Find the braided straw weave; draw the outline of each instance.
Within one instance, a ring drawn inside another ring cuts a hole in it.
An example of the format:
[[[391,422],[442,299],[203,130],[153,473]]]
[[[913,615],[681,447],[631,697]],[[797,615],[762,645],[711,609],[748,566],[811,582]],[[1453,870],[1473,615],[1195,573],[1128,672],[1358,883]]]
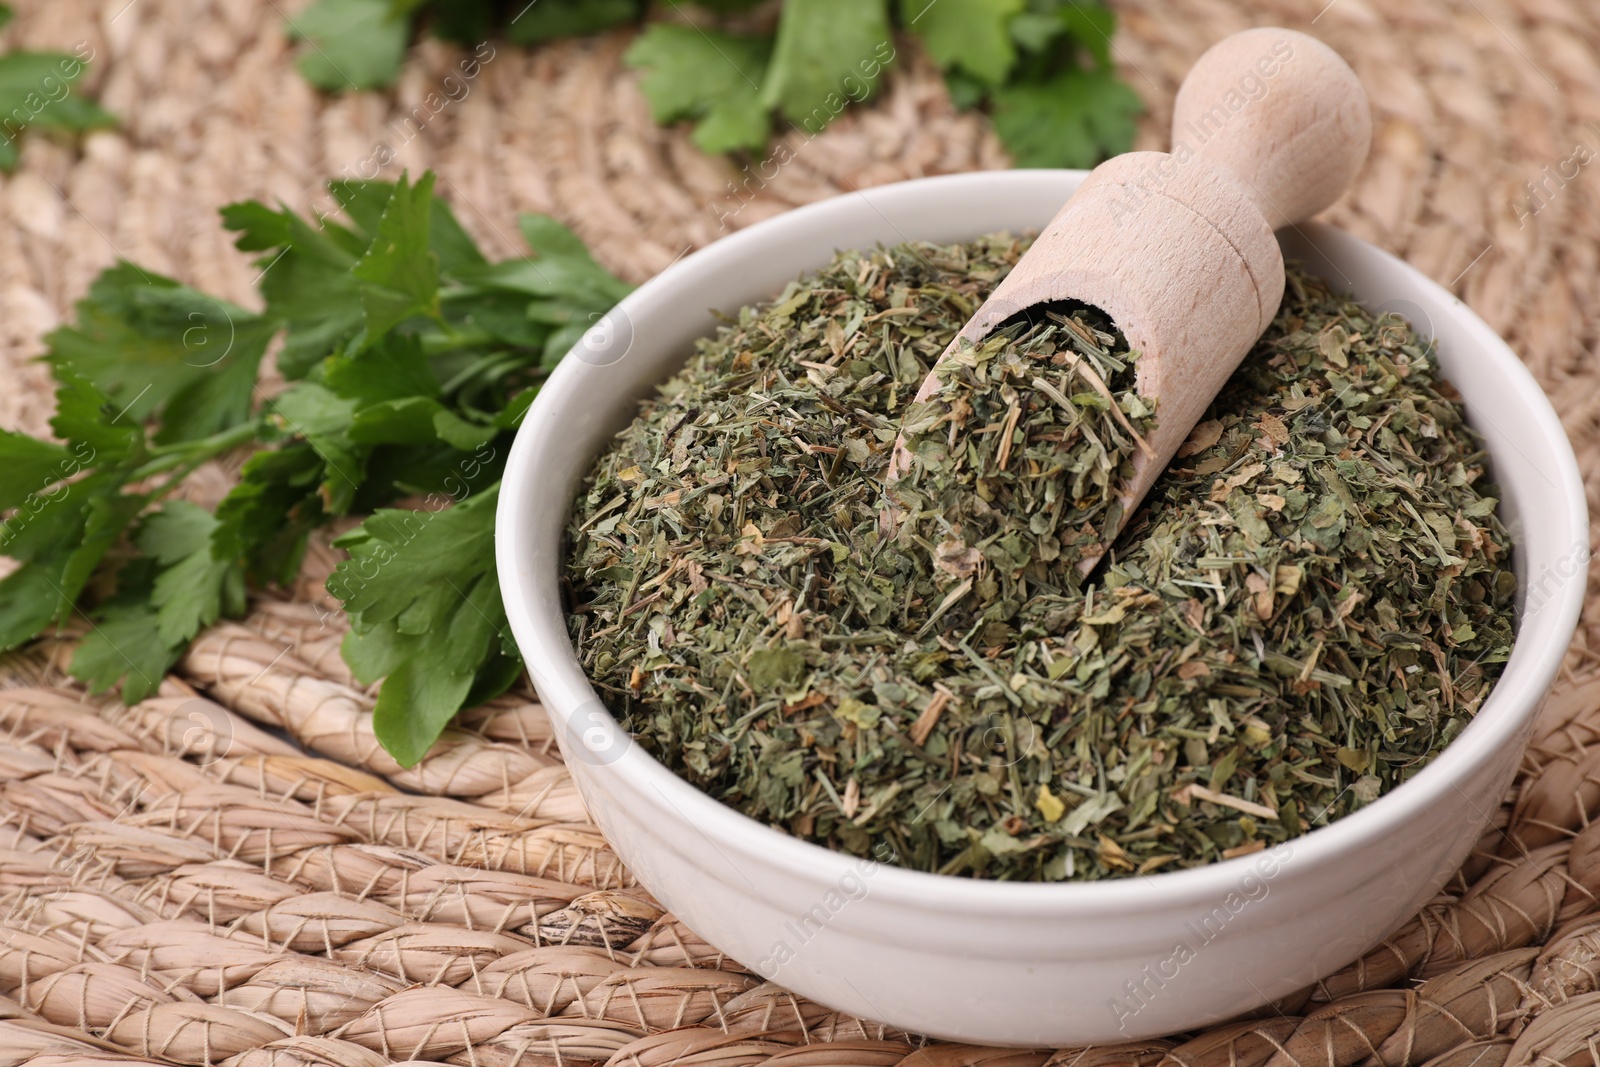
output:
[[[402,771],[374,742],[369,695],[354,685],[337,653],[343,622],[319,586],[335,559],[322,541],[290,597],[258,600],[247,619],[206,632],[156,696],[133,707],[88,698],[61,673],[72,639],[54,639],[0,668],[0,1065],[223,1064],[233,1067],[360,1067],[404,1061],[506,1067],[552,1064],[977,1067],[1487,1067],[1600,1063],[1600,695],[1600,597],[1591,604],[1517,785],[1466,866],[1442,895],[1366,958],[1260,1017],[1201,1033],[1109,1048],[1028,1052],[933,1043],[809,1004],[743,970],[665,913],[634,882],[588,819],[531,693],[516,693],[468,714],[421,765]],[[936,74],[904,40],[885,95],[813,139],[789,134],[791,162],[766,183],[652,125],[632,77],[619,68],[626,33],[528,51],[499,46],[465,97],[410,128],[403,124],[460,56],[434,41],[418,46],[394,92],[321,98],[297,76],[281,31],[289,0],[36,0],[3,36],[13,46],[95,49],[90,83],[123,126],[73,142],[29,137],[19,172],[0,183],[0,425],[42,432],[48,412],[44,371],[27,360],[100,270],[120,256],[250,305],[254,270],[218,226],[211,209],[246,196],[316,204],[324,176],[361,175],[380,144],[414,172],[430,165],[466,225],[494,256],[519,253],[511,224],[518,210],[549,211],[573,225],[612,269],[640,281],[721,232],[840,190],[925,174],[1007,164],[984,120],[952,111]],[[1207,43],[1256,22],[1310,29],[1352,59],[1376,106],[1374,151],[1355,189],[1329,216],[1454,288],[1520,351],[1556,402],[1593,489],[1600,481],[1600,371],[1587,359],[1600,309],[1600,220],[1590,174],[1552,180],[1579,145],[1600,149],[1600,13],[1584,0],[1156,0],[1119,0],[1118,65],[1150,106],[1138,143],[1163,148],[1175,84]],[[228,484],[223,466],[199,471],[188,491],[213,500]]]

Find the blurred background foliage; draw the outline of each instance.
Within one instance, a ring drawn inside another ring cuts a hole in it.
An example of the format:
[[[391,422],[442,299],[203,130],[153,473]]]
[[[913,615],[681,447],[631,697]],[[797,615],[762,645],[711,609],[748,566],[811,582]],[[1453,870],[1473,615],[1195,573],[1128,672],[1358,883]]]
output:
[[[1087,167],[1131,147],[1140,99],[1117,75],[1110,56],[1116,16],[1097,0],[708,0],[656,3],[634,0],[319,0],[289,23],[290,34],[302,41],[299,68],[312,83],[329,92],[386,87],[396,80],[408,46],[419,32],[470,45],[496,38],[528,47],[559,38],[590,35],[633,23],[640,28],[625,61],[642,72],[641,87],[658,123],[692,122],[694,142],[707,153],[762,153],[771,137],[794,128],[813,135],[846,108],[869,100],[907,42],[921,48],[940,66],[955,106],[986,111],[1018,167]]]

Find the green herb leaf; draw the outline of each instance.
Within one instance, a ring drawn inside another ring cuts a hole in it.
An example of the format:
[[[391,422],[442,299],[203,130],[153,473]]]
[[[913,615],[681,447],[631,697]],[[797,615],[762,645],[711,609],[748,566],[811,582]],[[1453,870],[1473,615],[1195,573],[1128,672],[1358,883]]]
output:
[[[640,0],[539,0],[531,2],[513,5],[518,11],[507,24],[505,30],[507,38],[516,44],[534,44],[559,38],[591,35],[637,18],[643,13]]]
[[[98,473],[71,487],[91,485],[100,479],[100,484],[82,497],[81,533],[59,546],[52,546],[52,556],[65,550],[58,585],[58,599],[55,606],[55,620],[62,623],[70,617],[74,604],[103,558],[149,502],[149,497],[141,494],[120,492],[122,487],[114,475]]]
[[[258,452],[247,461],[240,473],[240,480],[216,508],[217,528],[213,535],[213,553],[222,558],[242,559],[249,574],[261,582],[291,583],[302,561],[310,531],[329,518],[318,489],[327,467],[312,446],[302,441],[280,449]]]
[[[55,330],[45,338],[49,348],[44,358],[54,366],[68,366],[94,384],[132,425],[157,416],[164,418],[157,444],[198,439],[243,422],[250,416],[252,395],[260,362],[275,328],[271,322],[238,307],[124,262],[103,272],[77,306],[77,324]]]
[[[1049,45],[1066,32],[1066,27],[1053,0],[1032,0],[1027,9],[1016,15],[1009,23],[1008,30],[1017,46],[1025,52],[1032,53],[1043,52]]]
[[[451,294],[452,301],[476,300],[478,314],[503,336],[510,333],[500,311],[491,301],[501,295],[522,297],[517,303],[523,329],[542,328],[524,335],[523,343],[532,343],[536,336],[543,345],[544,366],[553,366],[589,328],[632,289],[595,262],[581,241],[565,227],[546,215],[526,214],[519,217],[519,225],[535,256],[506,261],[478,270],[465,270],[457,274],[465,286]]]
[[[65,620],[98,563],[143,505],[143,498],[122,496],[123,474],[113,471],[99,471],[63,486],[48,495],[32,497],[0,526],[0,553],[25,565],[0,582],[0,649],[12,648],[38,635],[50,622]]]
[[[184,501],[170,502],[146,519],[135,541],[143,553],[166,568],[154,580],[149,601],[156,610],[156,627],[162,642],[181,649],[203,626],[213,624],[223,613],[238,614],[245,609],[245,593],[241,571],[230,558],[215,558],[211,542],[219,526],[215,517],[204,509]]]
[[[29,127],[78,131],[115,125],[115,117],[88,100],[72,94],[72,86],[83,74],[86,65],[74,55],[50,52],[13,52],[0,57],[0,170],[8,172],[15,168],[19,158],[17,140]]]
[[[1144,107],[1138,96],[1109,70],[1067,70],[1044,82],[1007,85],[995,91],[993,121],[1005,147],[1019,167],[1057,167],[1090,168],[1106,157],[1126,151],[1132,145],[1137,117]]]
[[[427,224],[427,244],[437,257],[440,269],[450,272],[488,266],[488,261],[445,202],[437,197],[426,197],[429,202],[429,220]],[[327,188],[355,226],[355,232],[368,240],[378,236],[384,214],[398,187],[391,181],[330,181]]]
[[[319,0],[289,22],[290,38],[304,41],[297,64],[304,77],[317,87],[330,91],[379,88],[393,83],[399,72],[410,33],[409,20],[392,12],[388,0]]]
[[[377,225],[377,233],[368,250],[350,271],[361,285],[361,297],[367,331],[372,336],[380,335],[413,315],[438,316],[439,257],[428,247],[434,177],[430,171],[413,187],[403,175],[397,183]]]
[[[626,65],[646,71],[639,84],[656,122],[663,125],[681,120],[695,120],[693,139],[702,150],[711,153],[761,149],[767,142],[769,127],[768,109],[757,98],[771,52],[771,42],[763,38],[742,37],[688,25],[652,24],[634,42],[624,57]]]
[[[507,260],[479,271],[464,271],[459,275],[462,280],[479,289],[503,290],[556,301],[567,300],[587,304],[605,300],[613,304],[632,291],[632,286],[618,280],[595,261],[581,240],[557,220],[542,214],[528,213],[518,217],[519,228],[534,254],[531,258]]]
[[[448,4],[433,5],[429,13],[432,19],[431,29],[436,37],[465,45],[473,45],[486,41],[492,33],[496,19],[494,0],[452,0]],[[395,0],[395,8],[413,9],[422,5],[425,0]]]
[[[325,474],[322,486],[325,507],[331,514],[341,514],[349,510],[364,473],[366,453],[353,442],[349,434],[358,405],[316,383],[302,382],[276,398],[271,403],[271,411],[282,419],[289,430],[305,439],[323,462]]]
[[[420,760],[461,705],[482,670],[495,669],[510,645],[502,635],[506,623],[493,562],[494,514],[499,492],[496,485],[440,512],[383,510],[335,542],[350,554],[328,580],[328,590],[343,601],[352,625],[344,645],[345,658],[364,685],[384,678],[373,723],[385,748],[406,767]]]
[[[302,377],[318,362],[361,329],[363,313],[360,286],[350,271],[366,248],[369,240],[327,219],[318,230],[287,209],[273,211],[257,201],[249,201],[226,206],[221,212],[225,229],[240,233],[235,245],[241,250],[271,252],[256,260],[261,272],[258,286],[266,304],[266,315],[288,327],[277,361],[278,368],[290,381]]]
[[[1112,66],[1111,43],[1116,25],[1116,14],[1098,2],[1084,2],[1080,0],[1056,0],[1056,13],[1065,29],[1077,44],[1088,51],[1100,68],[1104,69]]]
[[[763,107],[776,110],[811,134],[820,131],[841,111],[846,100],[862,100],[870,96],[886,66],[895,56],[888,16],[888,0],[789,0],[783,5],[773,56],[758,100]]]
[[[66,363],[56,363],[51,370],[59,383],[56,394],[57,410],[51,421],[51,428],[58,436],[79,447],[74,451],[87,452],[83,464],[116,462],[132,455],[143,447],[144,435],[140,425],[123,418],[114,410],[108,397]]]
[[[22,505],[30,496],[41,495],[49,488],[75,473],[77,465],[73,452],[62,445],[40,440],[12,431],[0,430],[0,512]]]
[[[70,664],[70,674],[86,684],[92,694],[102,692],[121,682],[123,700],[132,704],[154,695],[165,675],[182,655],[183,647],[170,645],[160,636],[158,612],[136,605],[120,605],[110,609],[86,636],[74,654]]]
[[[322,365],[322,383],[339,396],[363,403],[440,396],[439,382],[424,353],[421,341],[416,335],[389,334],[361,349],[331,357]]]
[[[45,565],[23,567],[0,581],[0,650],[15,648],[39,635],[55,618],[59,586]]]
[[[930,56],[945,70],[959,68],[986,85],[995,86],[1004,83],[1017,59],[1009,23],[1025,8],[1025,0],[901,0],[900,9],[902,21],[920,36]]]

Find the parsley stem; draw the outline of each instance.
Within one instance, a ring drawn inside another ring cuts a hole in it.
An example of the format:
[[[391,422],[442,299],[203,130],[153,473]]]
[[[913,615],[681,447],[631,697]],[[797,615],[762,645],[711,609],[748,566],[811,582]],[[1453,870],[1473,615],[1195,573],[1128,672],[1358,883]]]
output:
[[[191,469],[210,458],[255,440],[260,430],[260,420],[251,420],[202,439],[152,446],[148,450],[152,459],[132,473],[131,480],[140,480],[189,464]]]
[[[461,349],[495,344],[497,339],[486,331],[476,328],[461,328],[451,327],[449,333],[431,334],[422,334],[419,338],[425,355],[432,356],[455,352]]]
[[[460,335],[456,329],[443,314],[437,294],[436,294],[431,308],[426,315],[442,330],[445,335],[458,343]]]

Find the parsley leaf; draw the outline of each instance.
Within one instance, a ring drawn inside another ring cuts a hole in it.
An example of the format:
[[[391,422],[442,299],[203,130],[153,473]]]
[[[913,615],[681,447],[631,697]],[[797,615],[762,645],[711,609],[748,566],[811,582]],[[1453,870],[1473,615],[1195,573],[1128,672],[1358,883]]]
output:
[[[1117,19],[1113,12],[1097,3],[1084,4],[1073,0],[1050,0],[1056,13],[1067,32],[1078,45],[1087,50],[1094,59],[1097,66],[1103,69],[1112,66],[1111,43]]]
[[[456,300],[474,300],[482,311],[493,306],[484,297],[502,296],[514,297],[523,328],[534,324],[543,328],[533,335],[542,347],[544,365],[551,366],[575,344],[586,330],[632,289],[595,262],[579,238],[555,220],[545,215],[525,214],[518,218],[522,234],[536,255],[529,258],[509,260],[478,270],[458,272],[464,287],[446,297]]]
[[[767,143],[769,129],[768,111],[757,98],[771,52],[771,43],[763,38],[736,36],[691,26],[654,23],[637,38],[624,56],[626,65],[646,71],[639,86],[650,105],[653,119],[660,125],[687,119],[696,121],[692,138],[703,151],[714,154],[742,149],[759,150]]]
[[[216,622],[224,613],[239,614],[245,609],[245,593],[242,571],[232,559],[215,557],[211,542],[219,524],[213,514],[189,502],[173,501],[146,519],[136,540],[140,550],[165,568],[152,583],[150,602],[155,609],[158,635],[165,644],[181,649],[205,626]]]
[[[1055,7],[1053,0],[1031,0],[1026,10],[1020,12],[1011,19],[1008,30],[1016,45],[1025,53],[1042,53],[1067,30],[1065,22]]]
[[[358,680],[368,685],[383,678],[373,724],[382,744],[402,765],[410,766],[424,756],[484,673],[496,684],[505,675],[501,661],[516,654],[505,632],[506,619],[494,570],[493,543],[497,485],[441,511],[383,510],[334,542],[350,554],[328,580],[328,590],[343,600],[352,624],[342,650]]]
[[[266,304],[266,315],[288,327],[276,362],[282,374],[291,380],[303,377],[316,362],[361,329],[363,312],[359,284],[350,271],[370,242],[346,227],[325,220],[321,229],[314,228],[286,208],[275,212],[255,200],[226,206],[222,210],[224,228],[240,233],[235,246],[242,250],[273,252],[256,260],[261,272],[258,286]]]
[[[484,42],[492,33],[495,21],[494,0],[451,0],[447,3],[432,9],[432,31],[438,38],[468,46]],[[400,10],[401,2],[408,9],[421,6],[421,0],[396,0],[396,10]]]
[[[1142,104],[1138,96],[1109,69],[1079,70],[1066,70],[1044,82],[1008,85],[994,92],[994,122],[998,133],[1019,167],[1091,167],[1107,156],[1125,150],[1132,140]]]
[[[114,412],[109,398],[64,361],[52,365],[53,374],[58,383],[56,394],[56,411],[50,422],[52,430],[81,453],[84,467],[122,461],[143,453],[145,434],[140,426]]]
[[[1026,0],[901,0],[901,17],[907,26],[919,34],[930,56],[947,71],[959,68],[985,85],[996,86],[1005,81],[1016,61],[1016,52],[1009,26],[1014,17],[1023,11]]]
[[[74,453],[63,445],[35,439],[17,432],[0,430],[0,511],[18,507],[34,494],[42,494],[75,472]]]
[[[440,385],[424,351],[421,339],[414,335],[396,333],[379,338],[374,344],[330,357],[320,368],[322,383],[339,396],[363,403],[373,403],[421,398],[435,398],[441,395]]]
[[[1116,75],[1110,63],[1115,14],[1095,0],[900,0],[902,22],[919,34],[931,57],[944,69],[950,98],[959,108],[989,104],[997,133],[1019,167],[1088,167],[1130,148],[1142,102]]]
[[[64,621],[103,556],[143,505],[143,498],[121,494],[125,476],[116,469],[96,472],[70,483],[60,483],[48,493],[31,495],[0,527],[0,553],[24,564],[0,583],[0,650],[15,647],[33,638],[53,622]]]
[[[151,499],[147,495],[121,492],[124,482],[117,475],[122,472],[101,472],[74,484],[69,492],[80,487],[93,487],[81,496],[81,534],[63,543],[51,546],[49,556],[62,559],[57,588],[59,599],[55,604],[55,621],[63,622],[70,616],[74,602],[85,587],[103,558]]]
[[[218,523],[210,513],[192,503],[173,501],[145,518],[133,540],[144,554],[123,568],[119,576],[117,594],[97,611],[99,616],[71,659],[70,672],[96,693],[122,682],[124,700],[131,703],[155,694],[162,679],[200,629],[225,615],[242,615],[247,603],[242,571],[233,561],[215,557],[212,543]]]
[[[158,444],[197,439],[247,420],[259,365],[274,330],[272,323],[241,308],[123,262],[102,273],[76,307],[77,324],[57,329],[45,338],[49,349],[44,358],[54,365],[68,365],[91,382],[133,424],[162,414],[163,426],[155,439]]]
[[[391,84],[397,78],[410,34],[410,21],[392,12],[389,0],[319,0],[289,22],[290,37],[304,42],[297,64],[303,76],[318,88],[331,91],[375,88]]]
[[[156,694],[163,677],[182,654],[182,647],[175,648],[162,640],[158,630],[156,612],[131,604],[119,604],[108,608],[104,616],[85,637],[74,654],[70,664],[70,674],[85,683],[91,693],[100,693],[121,682],[123,700],[133,704]]]
[[[534,253],[532,257],[508,260],[476,271],[460,272],[459,277],[470,286],[509,291],[552,300],[618,300],[633,288],[618,280],[595,261],[582,241],[568,228],[549,216],[530,213],[518,217],[519,230]]]
[[[449,272],[485,266],[488,262],[459,222],[446,202],[434,197],[426,197],[429,203],[429,216],[427,224],[428,246],[437,257],[443,271]],[[328,182],[328,188],[345,212],[355,224],[356,231],[370,239],[379,233],[383,217],[396,189],[396,183],[375,181],[341,181]],[[432,185],[432,173],[423,176]]]
[[[842,109],[845,98],[861,100],[869,96],[882,74],[882,65],[894,57],[892,38],[888,20],[888,0],[788,0],[783,6],[772,57],[759,97],[762,106],[779,110],[785,117],[812,133],[820,131]]]
[[[35,484],[28,480],[38,473],[37,462],[22,475],[4,478],[5,499],[17,498],[13,511],[0,525],[0,554],[24,564],[0,582],[0,650],[15,647],[36,636],[48,625],[65,619],[104,555],[143,506],[146,497],[122,494],[123,487],[142,473],[135,468],[147,457],[144,435],[136,425],[117,426],[108,397],[67,367],[58,369],[58,412],[51,426],[66,440],[71,455],[64,457]],[[20,451],[11,434],[12,451]],[[35,450],[36,461],[46,450]]]
[[[438,316],[439,258],[429,247],[433,176],[431,171],[412,187],[403,175],[394,187],[377,225],[375,238],[351,272],[360,284],[362,306],[368,335],[378,336],[413,315]]]
[[[0,57],[0,170],[11,172],[20,160],[16,140],[30,127],[77,131],[115,125],[115,117],[83,97],[72,95],[72,86],[83,74],[86,65],[74,55],[50,52],[11,52]]]
[[[366,453],[350,440],[349,431],[358,404],[314,382],[302,382],[275,398],[271,404],[271,412],[282,420],[286,429],[304,439],[323,462],[322,498],[324,508],[331,514],[341,514],[349,510],[364,473]]]
[[[515,5],[517,12],[506,25],[507,38],[517,44],[532,44],[567,37],[591,35],[639,17],[643,5],[637,0],[523,0]]]
[[[331,518],[318,491],[325,474],[325,464],[312,446],[301,440],[275,450],[260,451],[251,457],[240,471],[240,480],[216,507],[217,528],[213,534],[214,552],[222,557],[241,559],[250,578],[263,583],[291,584],[302,563],[310,532]]]

